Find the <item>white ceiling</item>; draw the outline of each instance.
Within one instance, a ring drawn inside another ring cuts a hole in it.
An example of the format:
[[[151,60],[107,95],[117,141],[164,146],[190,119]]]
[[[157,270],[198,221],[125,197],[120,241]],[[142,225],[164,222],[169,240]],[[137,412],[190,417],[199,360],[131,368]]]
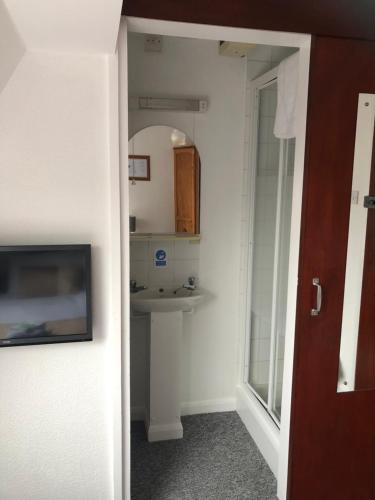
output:
[[[18,31],[25,44],[27,50],[38,50],[64,52],[95,53],[111,53],[115,52],[118,31],[121,14],[122,0],[3,0]]]

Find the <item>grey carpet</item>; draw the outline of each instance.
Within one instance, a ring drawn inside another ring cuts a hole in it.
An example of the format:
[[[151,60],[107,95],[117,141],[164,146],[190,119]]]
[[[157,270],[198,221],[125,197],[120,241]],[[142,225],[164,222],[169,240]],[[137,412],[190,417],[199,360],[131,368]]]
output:
[[[132,423],[132,500],[276,500],[276,482],[275,478],[236,412],[226,412],[224,413],[206,414],[183,417],[184,439],[154,443],[148,443],[142,421]]]

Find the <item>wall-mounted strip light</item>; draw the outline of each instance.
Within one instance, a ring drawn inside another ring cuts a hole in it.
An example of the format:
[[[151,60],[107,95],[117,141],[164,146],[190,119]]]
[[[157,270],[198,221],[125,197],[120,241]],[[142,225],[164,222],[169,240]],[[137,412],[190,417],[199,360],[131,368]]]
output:
[[[166,98],[144,97],[138,97],[138,103],[139,109],[148,110],[182,111],[193,112],[197,112],[202,113],[207,111],[208,107],[208,101],[205,99],[174,98]]]

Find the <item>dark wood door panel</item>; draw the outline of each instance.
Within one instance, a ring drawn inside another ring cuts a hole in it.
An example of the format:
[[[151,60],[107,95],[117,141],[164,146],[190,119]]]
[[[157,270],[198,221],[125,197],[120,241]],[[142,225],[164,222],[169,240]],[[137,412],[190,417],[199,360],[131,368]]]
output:
[[[375,39],[374,21],[375,17],[375,2],[371,0],[261,0],[236,0],[232,1],[216,0],[124,0],[122,11],[123,15],[166,20],[259,29],[305,33],[328,36],[358,38],[371,40]]]
[[[349,222],[358,94],[364,92],[375,93],[375,63],[375,43],[362,41],[318,37],[314,40],[311,61],[307,139],[300,269],[297,312],[290,451],[288,500],[369,500],[375,498],[374,461],[375,439],[375,390],[337,394],[337,383]],[[321,315],[317,317],[310,316],[310,309],[315,305],[312,277],[319,277],[324,288],[324,300]]]

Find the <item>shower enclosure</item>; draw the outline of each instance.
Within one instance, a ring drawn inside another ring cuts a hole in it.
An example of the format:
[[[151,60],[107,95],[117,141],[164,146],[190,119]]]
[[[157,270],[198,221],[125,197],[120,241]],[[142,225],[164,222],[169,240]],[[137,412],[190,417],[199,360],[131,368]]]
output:
[[[276,138],[273,132],[276,114],[277,96],[277,78],[276,71],[271,71],[254,81],[252,85],[253,101],[253,131],[251,161],[250,193],[252,201],[249,234],[249,250],[247,298],[247,333],[245,363],[245,382],[278,425],[281,417],[287,293],[293,179],[295,139],[281,140]]]

